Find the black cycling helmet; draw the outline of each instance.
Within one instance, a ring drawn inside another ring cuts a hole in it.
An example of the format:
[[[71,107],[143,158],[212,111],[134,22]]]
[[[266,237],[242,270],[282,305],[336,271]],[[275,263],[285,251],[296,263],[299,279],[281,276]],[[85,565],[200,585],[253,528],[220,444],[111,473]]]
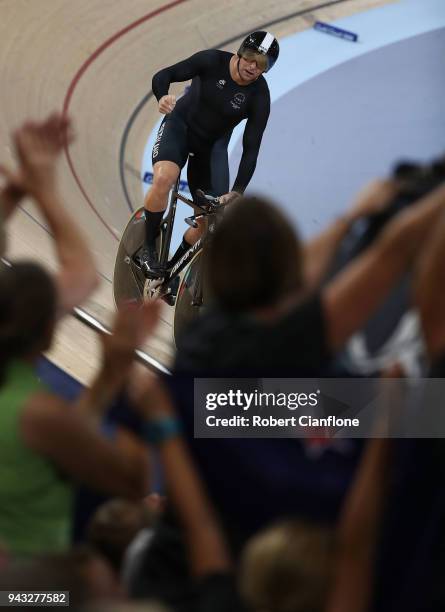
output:
[[[242,43],[237,53],[239,57],[242,57],[245,52],[252,51],[261,55],[264,55],[267,61],[267,65],[264,71],[266,72],[272,68],[279,56],[279,44],[276,38],[270,33],[266,31],[255,31],[247,36]]]

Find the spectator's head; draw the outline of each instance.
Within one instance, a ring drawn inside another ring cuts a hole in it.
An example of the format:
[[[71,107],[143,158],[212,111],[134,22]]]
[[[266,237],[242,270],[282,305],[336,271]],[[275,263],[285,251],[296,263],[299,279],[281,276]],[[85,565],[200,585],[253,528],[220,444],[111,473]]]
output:
[[[330,584],[334,553],[332,532],[326,528],[294,521],[289,521],[270,528],[253,537],[247,545],[242,556],[240,589],[247,604],[254,610],[266,610],[270,612],[321,612],[324,608],[328,588]]]
[[[57,293],[51,277],[39,265],[29,262],[18,262],[12,267],[1,268],[0,276],[0,380],[4,372],[4,368],[14,359],[33,356],[49,348],[52,338],[57,306]]]
[[[120,573],[127,548],[140,530],[154,526],[154,515],[144,501],[131,501],[120,499],[114,499],[100,506],[90,521],[87,531],[88,542],[103,555],[112,565],[116,572]]]
[[[269,201],[260,197],[241,197],[228,207],[209,245],[206,260],[206,277],[212,296],[223,309],[230,311],[245,311],[273,305],[300,288],[303,282],[301,245],[294,229],[284,215]]]

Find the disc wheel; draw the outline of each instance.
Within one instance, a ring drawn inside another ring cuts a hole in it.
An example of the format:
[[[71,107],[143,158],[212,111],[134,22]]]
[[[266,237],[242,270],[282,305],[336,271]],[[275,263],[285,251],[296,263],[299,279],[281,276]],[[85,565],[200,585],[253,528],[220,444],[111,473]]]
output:
[[[134,212],[123,232],[118,248],[115,263],[113,277],[113,295],[116,308],[123,302],[135,301],[139,302],[143,300],[146,279],[141,269],[135,262],[135,256],[142,247],[145,239],[145,225],[144,208],[142,207]],[[157,240],[158,253],[160,248],[164,231],[164,222],[161,227],[161,231]]]

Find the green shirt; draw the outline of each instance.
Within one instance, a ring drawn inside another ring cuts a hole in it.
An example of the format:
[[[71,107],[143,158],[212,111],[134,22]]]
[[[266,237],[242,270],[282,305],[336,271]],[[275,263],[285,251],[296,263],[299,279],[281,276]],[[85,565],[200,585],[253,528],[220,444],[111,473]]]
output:
[[[14,361],[7,371],[4,385],[0,389],[0,541],[4,542],[13,554],[24,555],[65,550],[69,547],[72,509],[72,494],[70,484],[63,481],[53,465],[46,459],[24,445],[19,429],[20,416],[26,403],[32,395],[46,390],[44,386],[38,379],[31,365],[20,361]]]

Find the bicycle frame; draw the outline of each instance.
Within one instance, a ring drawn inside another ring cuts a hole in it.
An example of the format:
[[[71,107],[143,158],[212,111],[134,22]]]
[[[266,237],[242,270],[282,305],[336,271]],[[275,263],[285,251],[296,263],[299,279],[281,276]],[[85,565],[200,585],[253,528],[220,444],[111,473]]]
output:
[[[174,278],[180,274],[191,261],[197,253],[201,251],[205,243],[208,233],[208,229],[204,232],[203,236],[199,238],[197,242],[191,246],[176,264],[170,269],[167,268],[168,259],[174,222],[176,214],[177,202],[179,200],[191,206],[202,210],[204,218],[211,215],[202,207],[181,195],[178,191],[179,187],[179,177],[171,193],[169,203],[169,210],[164,225],[166,228],[164,237],[162,244],[160,258],[160,265],[166,269],[165,275],[159,281],[158,286],[160,290],[168,285]],[[157,279],[153,279],[152,283],[156,284]]]
[[[162,242],[162,246],[160,256],[160,265],[165,268],[167,264],[168,260],[172,234],[174,222],[176,214],[177,202],[178,199],[176,195],[179,189],[180,179],[180,175],[179,175],[175,184],[173,190],[170,195],[170,199],[169,203],[168,214],[166,219],[167,229],[166,234]]]

